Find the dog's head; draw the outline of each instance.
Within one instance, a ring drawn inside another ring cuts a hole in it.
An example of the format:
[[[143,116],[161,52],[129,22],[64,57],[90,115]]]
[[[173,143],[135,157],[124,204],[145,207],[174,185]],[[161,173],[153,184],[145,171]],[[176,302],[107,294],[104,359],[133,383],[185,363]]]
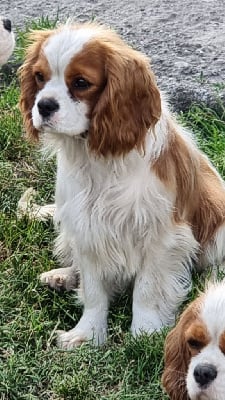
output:
[[[225,393],[225,281],[221,284],[210,286],[206,293],[202,295],[189,305],[182,315],[177,325],[168,335],[166,339],[165,350],[165,368],[162,379],[162,382],[171,400],[223,400]]]
[[[11,28],[11,22],[9,19],[5,19],[1,17],[0,18],[0,66],[6,63],[13,51],[15,43],[14,35]]]
[[[161,111],[161,105],[160,96],[153,73],[145,56],[129,47],[111,30],[95,24],[90,23],[74,26],[66,25],[55,30],[34,32],[30,36],[31,43],[27,51],[25,62],[20,70],[21,88],[21,94],[20,105],[27,133],[32,137],[37,139],[41,132],[49,132],[55,134],[63,134],[75,137],[86,136],[91,150],[104,156],[125,154],[135,147],[139,150],[143,149],[146,134],[149,128],[154,126],[160,117]]]

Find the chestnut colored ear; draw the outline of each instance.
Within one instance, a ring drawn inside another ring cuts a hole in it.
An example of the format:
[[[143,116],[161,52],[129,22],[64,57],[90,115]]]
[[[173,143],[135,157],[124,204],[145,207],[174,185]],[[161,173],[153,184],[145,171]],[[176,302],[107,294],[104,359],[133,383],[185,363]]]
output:
[[[144,150],[145,139],[148,129],[154,126],[160,117],[161,113],[161,103],[160,94],[152,71],[146,57],[125,45],[111,46],[105,44],[105,63],[106,85],[92,113],[92,117],[89,132],[89,141],[90,149],[103,156],[112,155],[124,155],[135,147],[139,150]]]
[[[37,92],[37,86],[35,80],[33,76],[32,69],[37,60],[43,43],[48,37],[52,31],[32,31],[28,37],[29,45],[25,56],[25,60],[23,64],[19,69],[18,74],[20,82],[21,93],[20,98],[19,104],[23,119],[25,130],[28,137],[33,140],[38,140],[38,131],[34,127],[32,121],[32,110]]]
[[[186,384],[186,377],[191,357],[185,338],[185,332],[187,329],[196,318],[196,306],[199,300],[195,300],[197,301],[192,302],[189,306],[182,314],[179,321],[175,327],[166,337],[164,352],[164,360],[165,364],[164,371],[162,377],[162,383],[165,389],[171,400],[188,400],[189,398],[187,391]]]
[[[185,379],[187,374],[188,364],[190,360],[187,346],[185,344],[184,340],[178,331],[179,328],[176,327],[169,333],[166,339],[165,350],[164,349],[165,357],[165,368],[162,377],[162,383],[164,387],[166,392],[169,396],[171,400],[188,400],[189,398],[187,392]]]

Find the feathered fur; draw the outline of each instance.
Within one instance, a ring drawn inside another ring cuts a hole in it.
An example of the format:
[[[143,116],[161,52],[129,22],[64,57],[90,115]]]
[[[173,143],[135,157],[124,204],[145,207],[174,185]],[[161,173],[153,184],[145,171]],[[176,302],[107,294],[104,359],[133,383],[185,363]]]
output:
[[[192,263],[201,258],[202,267],[210,262],[224,259],[224,231],[225,196],[224,183],[207,158],[199,151],[190,134],[177,124],[156,84],[152,70],[146,57],[129,47],[113,31],[94,24],[61,27],[56,30],[32,34],[32,43],[28,49],[25,62],[20,71],[21,83],[21,94],[20,105],[28,135],[35,139],[40,138],[44,148],[57,155],[56,204],[55,222],[59,227],[60,238],[56,250],[61,254],[69,253],[68,277],[72,277],[78,264],[83,290],[84,314],[76,327],[59,337],[61,347],[70,348],[94,337],[95,343],[102,343],[106,338],[108,306],[111,296],[131,281],[134,285],[133,296],[133,316],[131,331],[135,335],[160,329],[164,325],[173,323],[176,310],[190,289]],[[58,277],[57,269],[42,275],[41,280],[55,288],[54,275]],[[64,270],[62,280],[68,273]]]

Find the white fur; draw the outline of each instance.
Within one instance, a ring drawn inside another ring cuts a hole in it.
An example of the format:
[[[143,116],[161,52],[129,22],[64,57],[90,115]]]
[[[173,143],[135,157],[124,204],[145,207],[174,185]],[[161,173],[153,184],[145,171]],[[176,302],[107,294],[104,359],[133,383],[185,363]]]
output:
[[[15,40],[13,32],[10,32],[4,28],[3,23],[3,19],[4,18],[0,17],[0,66],[4,64],[8,59],[12,53],[14,48],[15,42]]]
[[[225,256],[225,228],[223,224],[217,231],[215,235],[215,239],[206,249],[205,254],[202,255],[201,260],[203,264],[208,264],[213,266],[217,266],[219,259],[219,264],[221,261],[224,262]],[[222,266],[222,269],[224,269],[224,266]]]
[[[47,285],[51,288],[54,289],[59,290],[64,289],[68,291],[70,291],[76,288],[77,284],[76,279],[76,274],[74,274],[74,266],[69,266],[71,267],[63,268],[59,268],[48,271],[41,274],[41,280],[42,284]]]
[[[90,40],[97,36],[96,35],[97,31],[90,28],[82,28],[74,30],[72,35],[71,32],[71,27],[67,27],[65,26],[62,30],[51,36],[48,42],[45,46],[43,50],[44,53],[47,58],[50,67],[53,74],[56,75],[58,74],[63,75],[65,69],[68,65],[73,57],[82,50],[84,45]]]
[[[219,341],[221,334],[224,334],[225,330],[225,280],[221,283],[210,287],[203,302],[200,313],[200,317],[205,324],[208,332],[211,338],[210,342],[199,354],[192,358],[189,367],[187,377],[187,389],[191,400],[224,400],[225,392],[225,356],[219,348]],[[196,366],[203,363],[206,364],[210,364],[216,367],[217,371],[217,376],[208,387],[201,389],[195,381],[193,373]]]
[[[71,348],[87,340],[91,340],[100,345],[106,338],[108,309],[110,298],[130,282],[134,281],[133,304],[133,318],[131,328],[133,335],[138,335],[144,331],[150,333],[174,322],[175,311],[188,293],[191,283],[191,263],[198,250],[198,244],[194,238],[190,227],[185,223],[177,225],[173,222],[174,196],[152,171],[151,165],[159,156],[167,142],[169,113],[162,99],[162,115],[155,127],[155,131],[147,134],[145,156],[134,150],[123,157],[108,158],[98,157],[89,151],[87,142],[78,135],[88,128],[88,122],[86,104],[73,101],[68,94],[63,72],[73,55],[80,51],[85,42],[92,38],[91,32],[66,34],[68,30],[50,38],[44,50],[52,70],[52,77],[38,94],[33,109],[33,120],[35,128],[43,130],[42,139],[45,147],[57,156],[56,208],[55,221],[59,228],[59,238],[56,250],[60,255],[69,253],[69,266],[77,264],[80,270],[83,293],[84,313],[76,327],[70,331],[59,335],[59,344],[64,348]],[[51,117],[48,126],[43,122],[38,112],[37,103],[42,97],[54,97],[60,104],[59,110]],[[192,151],[194,147],[191,139],[184,129],[177,126],[178,131]],[[52,276],[52,286],[56,288],[56,282]]]
[[[171,219],[174,199],[150,169],[149,160],[159,153],[165,141],[165,131],[160,132],[163,124],[163,116],[158,125],[160,128],[155,142],[147,154],[143,158],[138,152],[134,151],[124,158],[116,159],[100,159],[89,153],[86,141],[66,136],[57,136],[48,133],[44,134],[44,141],[47,146],[54,148],[57,154],[57,163],[56,208],[55,220],[60,223],[60,234],[71,238],[71,248],[80,268],[83,287],[85,309],[81,320],[76,328],[60,336],[59,342],[62,347],[70,348],[87,339],[94,339],[95,343],[100,343],[106,338],[108,302],[111,296],[128,282],[135,279],[133,302],[133,318],[131,330],[134,335],[139,334],[144,331],[151,332],[174,322],[175,311],[190,289],[191,280],[190,273],[190,258],[194,256],[198,246],[189,227],[185,225],[174,226]]]

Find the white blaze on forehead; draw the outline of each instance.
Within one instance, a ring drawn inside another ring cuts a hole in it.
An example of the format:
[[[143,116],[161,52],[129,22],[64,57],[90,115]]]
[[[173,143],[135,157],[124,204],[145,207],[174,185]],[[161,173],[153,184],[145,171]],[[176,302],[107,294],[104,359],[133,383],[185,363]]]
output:
[[[225,330],[225,279],[222,282],[215,285],[210,286],[205,295],[203,305],[201,312],[201,317],[203,321],[206,325],[209,332],[210,336],[218,341],[220,336]]]
[[[62,74],[66,67],[74,56],[81,51],[84,45],[90,40],[96,36],[96,31],[90,28],[82,28],[74,29],[66,27],[50,37],[46,45],[43,50],[51,69],[53,73],[58,75]]]

